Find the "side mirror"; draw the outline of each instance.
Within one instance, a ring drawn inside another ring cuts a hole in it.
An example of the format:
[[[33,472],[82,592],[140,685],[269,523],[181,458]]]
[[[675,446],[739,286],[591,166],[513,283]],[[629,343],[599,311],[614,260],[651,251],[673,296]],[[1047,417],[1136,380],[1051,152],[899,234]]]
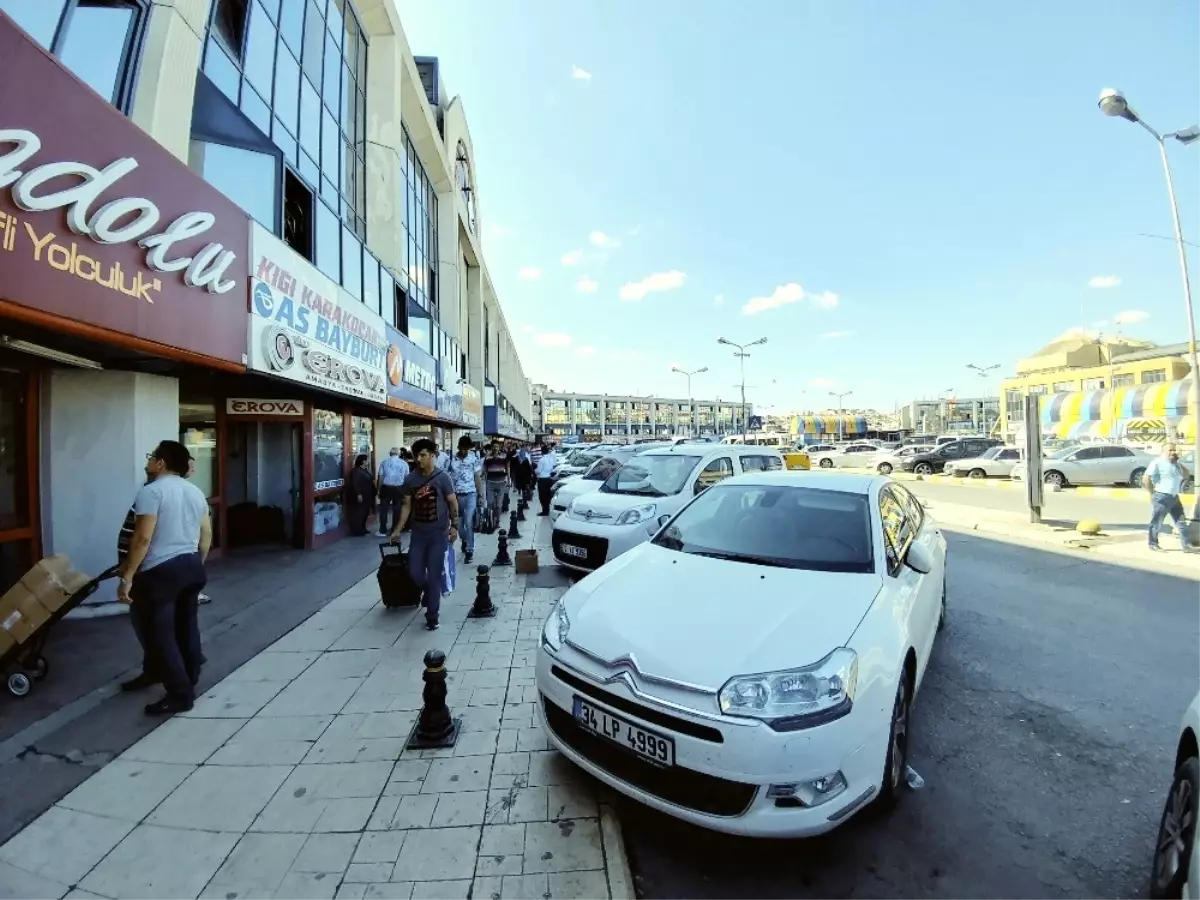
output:
[[[932,554],[924,544],[913,542],[907,552],[905,562],[910,568],[920,574],[929,574],[934,567],[935,562]]]
[[[671,516],[667,514],[662,514],[664,515],[659,516],[657,521],[660,529],[666,526],[669,521],[671,520]]]

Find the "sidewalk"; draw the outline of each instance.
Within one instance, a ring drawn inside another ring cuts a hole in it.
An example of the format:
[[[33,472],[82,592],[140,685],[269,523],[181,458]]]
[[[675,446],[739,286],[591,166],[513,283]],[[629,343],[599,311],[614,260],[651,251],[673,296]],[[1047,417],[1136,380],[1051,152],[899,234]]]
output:
[[[510,567],[491,570],[491,595],[500,612],[493,619],[466,619],[474,597],[474,573],[460,565],[457,591],[443,601],[440,631],[427,632],[420,611],[382,609],[373,573],[205,693],[190,713],[169,720],[94,775],[0,849],[0,897],[429,898],[618,898],[633,895],[618,826],[592,781],[548,747],[535,715],[534,659],[543,621],[566,587],[537,587],[554,576],[516,576]],[[404,747],[421,705],[423,654],[434,647],[448,653],[450,710],[464,722],[456,746],[446,750],[412,751]],[[530,515],[514,548],[530,547],[532,533],[544,567],[550,563],[548,520]],[[478,537],[476,561],[489,562],[495,555],[496,536]]]

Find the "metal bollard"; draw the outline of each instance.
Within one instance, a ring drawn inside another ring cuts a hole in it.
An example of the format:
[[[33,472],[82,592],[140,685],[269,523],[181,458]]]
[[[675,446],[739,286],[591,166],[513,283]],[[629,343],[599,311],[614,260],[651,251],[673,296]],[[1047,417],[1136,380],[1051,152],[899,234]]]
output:
[[[517,521],[521,522],[526,521],[525,516],[525,510],[528,506],[528,505],[523,495],[519,500],[516,511],[517,517]]]
[[[447,695],[447,674],[445,668],[446,654],[439,650],[429,650],[424,657],[425,668],[422,677],[424,682],[423,695],[423,706],[407,744],[407,749],[429,749],[455,746],[461,725],[461,720],[452,717],[446,701]]]
[[[495,566],[511,566],[513,563],[508,551],[508,542],[507,531],[502,528],[499,532],[497,553],[492,565]]]
[[[508,537],[513,540],[520,540],[521,538],[518,527],[518,515],[515,509],[510,512],[508,533]]]
[[[490,584],[489,567],[481,565],[477,568],[476,589],[476,595],[472,608],[468,613],[468,618],[477,618],[492,617],[497,614],[497,610],[490,597]]]

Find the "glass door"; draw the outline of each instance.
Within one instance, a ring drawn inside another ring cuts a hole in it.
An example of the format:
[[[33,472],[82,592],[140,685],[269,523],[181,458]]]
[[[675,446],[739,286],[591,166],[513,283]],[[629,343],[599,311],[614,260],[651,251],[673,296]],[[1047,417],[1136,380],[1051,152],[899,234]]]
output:
[[[0,594],[6,591],[21,578],[36,560],[39,549],[36,495],[36,445],[32,438],[36,433],[36,374],[0,368]]]

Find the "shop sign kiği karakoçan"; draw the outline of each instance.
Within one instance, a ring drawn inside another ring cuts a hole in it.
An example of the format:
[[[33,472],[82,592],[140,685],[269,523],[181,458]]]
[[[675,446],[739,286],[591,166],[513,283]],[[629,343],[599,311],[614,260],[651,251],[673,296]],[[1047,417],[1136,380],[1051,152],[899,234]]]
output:
[[[252,224],[252,261],[249,368],[327,391],[381,404],[387,403],[385,360],[387,352],[384,321],[271,234],[257,224]]]
[[[0,58],[4,59],[5,77],[0,85],[0,298],[14,305],[17,318],[21,308],[98,327],[111,332],[241,366],[244,353],[248,230],[247,215],[82,83],[0,13]]]

